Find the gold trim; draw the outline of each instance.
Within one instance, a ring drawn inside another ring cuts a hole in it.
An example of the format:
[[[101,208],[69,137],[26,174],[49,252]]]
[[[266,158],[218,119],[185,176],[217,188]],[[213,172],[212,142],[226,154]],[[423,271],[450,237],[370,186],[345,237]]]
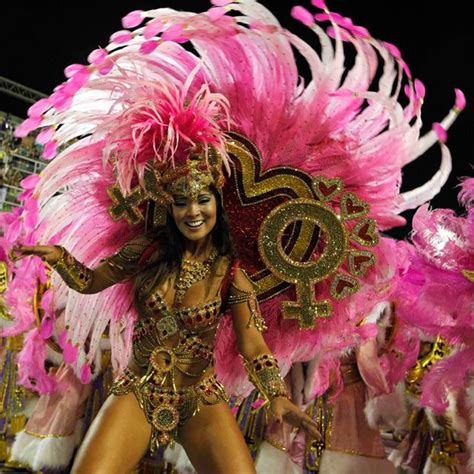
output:
[[[297,302],[285,302],[283,306],[283,314],[286,319],[299,319],[301,328],[315,328],[315,318],[328,317],[331,312],[331,305],[327,300],[321,301],[315,300],[314,287],[315,283],[323,280],[336,271],[345,259],[348,245],[348,233],[338,216],[331,208],[317,201],[303,198],[289,201],[274,208],[264,220],[260,228],[258,239],[258,246],[261,257],[267,267],[280,279],[296,285],[297,291]],[[281,240],[286,227],[296,220],[316,224],[326,237],[326,244],[322,255],[315,261],[300,262],[295,260],[286,254],[281,244]]]
[[[431,348],[426,355],[419,357],[415,366],[408,370],[405,377],[406,383],[406,392],[415,395],[419,394],[419,385],[427,371],[435,364],[442,359],[450,354],[451,348],[442,337],[438,335],[435,341],[431,343]]]
[[[273,439],[267,435],[266,436],[264,440],[277,449],[284,452],[288,452],[288,448],[287,448],[281,443]]]
[[[6,264],[6,262],[0,261],[0,294],[5,292],[7,288],[8,284],[8,268]]]
[[[369,211],[369,207],[368,203],[358,198],[353,192],[348,192],[343,194],[340,205],[341,209],[341,216],[343,220],[351,220],[356,218],[363,217],[367,215]],[[353,205],[362,208],[359,210],[354,210],[351,206]],[[349,202],[351,204],[349,207]]]
[[[235,141],[231,141],[227,143],[227,150],[239,160],[241,165],[242,179],[243,189],[246,197],[255,198],[272,190],[278,190],[284,188],[291,188],[300,198],[314,199],[314,195],[312,190],[305,181],[289,173],[285,173],[286,170],[294,172],[294,169],[287,167],[277,167],[280,172],[277,176],[268,177],[258,182],[256,180],[256,171],[254,157],[243,143]],[[307,222],[303,222],[298,238],[294,246],[289,255],[295,260],[300,261],[302,260],[310,244],[313,233],[314,224]],[[281,283],[281,279],[272,274],[270,274],[259,280],[259,289],[258,294],[264,294],[270,291]],[[264,197],[258,202],[263,202],[269,199],[273,199],[279,196],[289,197],[287,192],[280,191],[280,192],[269,197]],[[252,205],[252,203],[244,203],[239,192],[237,192],[242,207]],[[257,152],[258,158],[261,162],[262,158],[256,146],[254,147]],[[240,190],[236,181],[236,190]],[[237,179],[236,172],[233,179]],[[240,135],[232,133],[237,137]],[[297,171],[301,174],[301,169]]]
[[[379,456],[366,454],[355,450],[349,450],[335,449],[328,446],[326,449],[333,452],[337,452],[351,455],[355,455],[368,458],[385,460],[386,459],[385,455],[383,455]]]
[[[138,185],[129,192],[125,197],[119,185],[115,184],[107,189],[107,193],[113,203],[113,204],[108,207],[109,214],[114,221],[118,221],[124,219],[129,223],[127,224],[134,226],[144,221],[144,217],[139,207],[142,204],[148,199],[148,193]]]
[[[469,280],[470,282],[474,283],[474,270],[463,269],[461,272],[465,278]]]
[[[27,434],[36,438],[42,439],[55,438],[63,438],[72,437],[74,433],[72,433],[69,435],[58,435],[52,434],[44,435],[27,430],[22,431],[26,434]]]

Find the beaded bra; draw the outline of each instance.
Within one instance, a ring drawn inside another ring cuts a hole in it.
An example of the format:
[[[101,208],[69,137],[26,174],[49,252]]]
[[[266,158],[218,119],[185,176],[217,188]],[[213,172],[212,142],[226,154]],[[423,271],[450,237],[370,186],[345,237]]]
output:
[[[217,328],[221,315],[221,296],[209,301],[195,306],[173,308],[169,306],[157,288],[148,291],[151,281],[147,281],[137,295],[142,311],[142,316],[136,326],[133,339],[133,351],[136,364],[141,368],[147,369],[146,376],[158,386],[171,385],[176,389],[176,374],[180,373],[188,377],[197,378],[202,376],[213,363],[214,344],[204,341],[202,336]]]
[[[137,300],[141,316],[135,327],[133,339],[133,349],[135,364],[144,371],[142,375],[138,375],[133,371],[127,369],[123,375],[115,381],[111,391],[116,395],[122,395],[133,391],[147,419],[152,426],[152,433],[150,445],[152,451],[159,447],[168,445],[176,437],[178,428],[197,412],[202,404],[209,405],[222,401],[227,402],[225,390],[213,374],[205,374],[213,364],[214,356],[214,332],[222,315],[221,306],[221,295],[225,299],[232,271],[230,264],[227,273],[222,282],[218,296],[211,301],[188,307],[170,307],[157,287],[153,287],[153,281],[150,277],[137,292]],[[200,263],[189,262],[188,266],[194,274],[189,276],[181,270],[175,285],[176,292],[173,305],[180,304],[185,292],[194,283],[203,279],[209,274],[210,266],[216,258],[211,252],[210,259]],[[193,378],[192,383],[177,384],[177,375]]]

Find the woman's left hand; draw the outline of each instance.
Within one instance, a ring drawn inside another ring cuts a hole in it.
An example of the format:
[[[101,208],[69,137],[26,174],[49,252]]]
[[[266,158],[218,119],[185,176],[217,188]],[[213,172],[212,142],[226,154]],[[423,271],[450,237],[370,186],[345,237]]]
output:
[[[302,429],[311,437],[320,440],[322,436],[318,430],[316,422],[288,399],[284,397],[275,397],[270,404],[270,412],[280,424],[283,420],[284,421],[295,427]]]

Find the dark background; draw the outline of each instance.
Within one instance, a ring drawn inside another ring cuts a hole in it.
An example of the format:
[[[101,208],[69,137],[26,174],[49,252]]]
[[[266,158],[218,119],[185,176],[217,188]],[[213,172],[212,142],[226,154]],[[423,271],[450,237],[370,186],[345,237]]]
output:
[[[474,127],[473,97],[474,62],[473,57],[474,37],[472,17],[467,11],[467,3],[455,0],[448,4],[422,0],[391,0],[383,2],[327,0],[329,8],[353,19],[354,23],[367,27],[374,37],[393,43],[399,47],[414,76],[423,81],[427,90],[423,109],[424,125],[423,132],[430,129],[432,122],[442,120],[454,102],[454,88],[461,88],[467,96],[468,106],[449,131],[448,143],[453,156],[453,172],[443,191],[431,201],[432,207],[447,207],[463,212],[457,203],[457,185],[461,176],[473,176],[474,150],[473,141]],[[88,53],[99,46],[105,46],[111,33],[121,29],[120,18],[135,8],[146,10],[165,6],[181,10],[202,11],[210,7],[209,1],[156,0],[116,1],[95,3],[84,2],[79,6],[69,2],[49,1],[35,2],[26,7],[26,2],[9,2],[1,8],[0,46],[1,50],[0,75],[47,94],[64,79],[63,70],[70,63],[85,63]],[[413,188],[429,179],[440,165],[439,149],[435,148],[405,168],[402,191]],[[292,2],[263,0],[263,4],[270,8],[284,26],[311,42],[313,36],[305,27],[290,17]],[[0,109],[22,117],[26,115],[27,104],[0,93]],[[409,230],[408,226],[390,232],[393,236],[404,237]],[[301,4],[315,12],[308,0],[303,0]],[[410,220],[412,211],[404,214]]]

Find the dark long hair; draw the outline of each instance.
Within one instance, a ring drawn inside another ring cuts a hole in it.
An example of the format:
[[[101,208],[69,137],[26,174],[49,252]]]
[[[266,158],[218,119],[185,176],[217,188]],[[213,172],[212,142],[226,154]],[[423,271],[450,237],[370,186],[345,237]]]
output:
[[[177,227],[171,212],[168,212],[165,226],[158,229],[152,233],[152,237],[158,242],[158,249],[154,257],[150,258],[150,264],[140,273],[136,279],[136,288],[142,288],[145,281],[151,277],[153,280],[152,288],[166,276],[180,268],[185,250],[185,238]],[[215,187],[211,186],[210,190],[214,196],[216,201],[216,224],[211,232],[212,242],[220,256],[234,256],[234,248],[230,234],[229,221],[224,209],[221,196]]]

